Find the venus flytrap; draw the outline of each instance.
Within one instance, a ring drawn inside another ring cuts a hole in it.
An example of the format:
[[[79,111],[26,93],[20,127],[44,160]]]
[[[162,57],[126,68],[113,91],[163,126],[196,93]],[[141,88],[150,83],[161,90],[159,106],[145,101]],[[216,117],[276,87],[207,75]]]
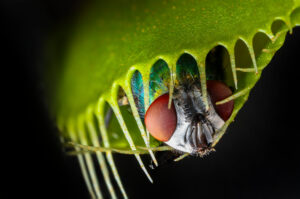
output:
[[[123,197],[127,198],[112,157],[113,151],[133,155],[151,182],[151,178],[139,154],[150,154],[153,161],[156,162],[154,151],[160,150],[171,150],[170,146],[162,148],[161,142],[152,137],[144,126],[132,90],[132,78],[137,70],[140,74],[142,79],[145,111],[151,105],[150,78],[152,68],[160,59],[168,67],[169,75],[167,86],[170,96],[169,105],[176,90],[176,83],[178,79],[176,72],[178,61],[183,55],[188,55],[197,65],[200,78],[200,86],[204,103],[207,108],[209,102],[206,81],[212,76],[219,79],[232,89],[232,95],[225,99],[216,102],[216,104],[225,104],[234,99],[234,108],[230,117],[219,131],[213,135],[212,147],[216,145],[247,99],[251,90],[259,79],[265,66],[269,63],[276,51],[282,46],[287,32],[292,33],[292,28],[300,23],[300,0],[258,0],[252,1],[230,0],[220,1],[216,0],[188,1],[176,0],[172,1],[122,1],[104,2],[88,3],[81,11],[71,27],[64,27],[62,32],[66,33],[64,48],[58,48],[54,42],[49,45],[49,56],[51,60],[51,64],[45,74],[52,116],[56,118],[64,140],[74,146],[87,186],[93,198],[101,198],[101,191],[104,187],[99,188],[94,169],[99,167],[94,165],[88,152],[96,152],[100,167],[105,174],[105,179],[111,198],[117,198],[111,185],[104,157],[100,153],[105,153],[108,164],[119,187],[122,191]],[[53,56],[56,52],[61,52],[60,58]],[[118,103],[124,96],[128,102]],[[106,118],[108,111],[112,113],[110,119]],[[55,35],[53,41],[61,41]],[[215,70],[217,64],[221,70]]]

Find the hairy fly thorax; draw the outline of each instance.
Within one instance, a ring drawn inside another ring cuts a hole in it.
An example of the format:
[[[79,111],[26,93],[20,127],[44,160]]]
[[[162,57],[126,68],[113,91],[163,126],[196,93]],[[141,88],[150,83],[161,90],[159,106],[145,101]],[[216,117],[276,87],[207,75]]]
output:
[[[214,140],[214,135],[224,124],[224,122],[216,112],[208,94],[208,103],[209,107],[207,110],[204,103],[203,96],[201,90],[200,84],[196,82],[191,83],[177,85],[174,90],[173,99],[174,105],[176,110],[177,120],[177,125],[175,131],[170,139],[165,143],[177,150],[188,153],[193,154],[197,154],[204,155],[208,152],[212,150],[211,145]]]

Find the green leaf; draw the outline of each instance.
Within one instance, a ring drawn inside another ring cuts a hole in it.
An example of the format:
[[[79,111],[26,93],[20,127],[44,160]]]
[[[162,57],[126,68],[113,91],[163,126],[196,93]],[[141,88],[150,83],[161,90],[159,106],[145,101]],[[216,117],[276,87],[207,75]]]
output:
[[[247,99],[250,91],[259,79],[263,69],[270,61],[275,53],[283,44],[286,32],[291,31],[293,26],[300,25],[300,0],[202,0],[144,1],[137,0],[133,1],[112,1],[87,3],[81,10],[71,24],[62,28],[50,39],[47,54],[49,58],[49,66],[45,73],[47,92],[52,115],[56,120],[64,138],[79,143],[76,123],[90,124],[96,128],[102,146],[131,150],[136,150],[136,145],[141,146],[154,147],[160,144],[152,138],[149,144],[144,127],[138,116],[131,92],[130,83],[132,74],[137,70],[141,73],[144,81],[146,103],[148,98],[149,75],[151,68],[157,60],[162,59],[167,63],[174,79],[176,75],[176,63],[180,56],[185,53],[192,55],[197,62],[202,80],[203,94],[206,94],[205,71],[205,63],[207,55],[216,46],[224,47],[227,58],[224,64],[225,82],[235,88],[233,96],[235,103],[234,112],[220,133],[216,135],[214,145],[218,142]],[[126,94],[132,109],[130,114],[117,104],[120,87]],[[107,129],[104,121],[108,105],[115,114]],[[89,136],[84,136],[84,142],[93,145],[93,139]],[[88,135],[89,131],[85,126],[80,129]],[[141,161],[137,153],[136,157],[142,167]],[[148,150],[154,161],[155,159],[150,149]],[[170,91],[172,94],[173,86],[171,81]]]

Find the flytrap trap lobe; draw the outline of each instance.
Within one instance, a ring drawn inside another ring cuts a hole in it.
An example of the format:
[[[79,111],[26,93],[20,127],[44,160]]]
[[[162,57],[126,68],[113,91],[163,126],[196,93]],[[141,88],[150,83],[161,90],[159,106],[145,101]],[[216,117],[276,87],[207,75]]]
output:
[[[231,85],[227,85],[225,81],[228,77],[224,71],[224,61],[225,57],[223,48],[215,47],[207,57],[206,76],[207,96],[203,95],[199,72],[197,64],[194,58],[188,54],[183,54],[178,60],[176,66],[176,79],[172,80],[170,74],[169,66],[162,60],[157,61],[153,66],[150,73],[149,90],[149,106],[147,110],[145,109],[143,81],[142,75],[137,70],[133,75],[131,82],[131,89],[138,112],[148,132],[157,140],[166,145],[171,147],[177,151],[194,155],[204,155],[211,151],[215,136],[229,118],[234,108],[234,104],[233,100],[221,105],[216,105],[216,102],[224,99],[232,95]],[[171,81],[174,81],[174,91],[172,97],[171,106],[169,106],[169,93]]]

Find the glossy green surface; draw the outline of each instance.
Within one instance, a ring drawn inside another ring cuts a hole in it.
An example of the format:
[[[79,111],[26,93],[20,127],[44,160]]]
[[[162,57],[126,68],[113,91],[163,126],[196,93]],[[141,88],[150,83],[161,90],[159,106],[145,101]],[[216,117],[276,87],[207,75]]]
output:
[[[184,51],[193,52],[201,59],[217,44],[222,44],[227,47],[233,46],[238,38],[242,38],[251,44],[252,38],[256,32],[261,30],[271,35],[270,25],[277,18],[283,18],[288,24],[291,11],[298,5],[300,1],[288,0],[231,0],[221,1],[217,0],[185,1],[178,0],[172,1],[155,1],[151,0],[145,1],[135,0],[137,1],[114,1],[91,3],[84,7],[69,32],[68,39],[65,43],[60,60],[54,60],[54,69],[47,73],[48,87],[53,116],[74,117],[85,110],[89,104],[95,103],[101,95],[109,92],[114,81],[119,78],[125,77],[130,67],[140,65],[148,65],[140,70],[148,70],[154,60],[160,57],[166,57],[167,61],[174,62]]]
[[[195,60],[191,61],[198,67],[204,103],[206,99],[206,79],[220,79],[233,89],[234,108],[233,114],[220,131],[215,134],[213,146],[219,141],[246,101],[252,88],[259,79],[263,69],[270,61],[277,50],[282,46],[287,32],[300,23],[300,0],[175,0],[171,1],[151,0],[138,0],[132,1],[116,0],[114,1],[88,1],[79,11],[71,24],[65,22],[60,30],[54,30],[55,34],[49,39],[49,43],[46,53],[49,65],[45,72],[46,91],[52,116],[55,119],[65,141],[69,141],[88,148],[92,151],[92,147],[101,147],[106,156],[107,164],[99,152],[96,155],[108,189],[112,198],[116,198],[109,176],[108,168],[110,168],[114,178],[124,198],[128,198],[122,184],[110,150],[126,152],[132,152],[141,168],[151,182],[153,182],[138,152],[148,153],[155,165],[156,161],[153,150],[158,150],[160,142],[148,136],[135,104],[135,100],[131,87],[131,77],[138,70],[142,76],[146,110],[153,95],[149,89],[149,80],[155,78],[161,71],[151,75],[152,66],[159,60],[163,60],[169,68],[170,74],[170,83],[166,85],[172,95],[176,75],[176,66],[181,65],[179,58],[186,53]],[[75,147],[81,170],[88,189],[92,197],[101,198],[101,191],[98,185],[91,154],[87,153],[80,155],[82,149]],[[120,107],[118,100],[122,99],[119,90],[126,94],[130,105]],[[104,123],[109,105],[114,113],[108,126]],[[220,53],[214,53],[216,49],[221,49]]]

